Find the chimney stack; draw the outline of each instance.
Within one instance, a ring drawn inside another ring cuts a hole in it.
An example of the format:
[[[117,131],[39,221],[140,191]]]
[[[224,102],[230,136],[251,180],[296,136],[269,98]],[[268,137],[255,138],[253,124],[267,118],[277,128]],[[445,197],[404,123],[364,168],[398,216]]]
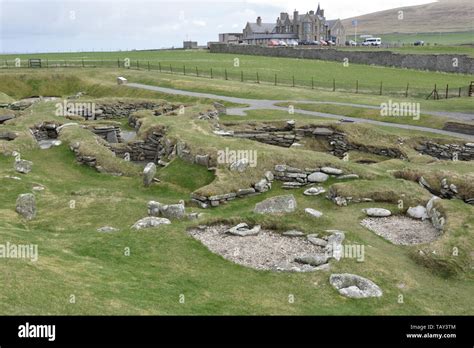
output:
[[[298,10],[297,12],[295,8],[293,15],[293,19],[296,20],[297,20],[298,16],[299,12],[298,14]]]
[[[261,26],[262,22],[262,20],[260,16],[258,17],[257,18],[257,25]]]

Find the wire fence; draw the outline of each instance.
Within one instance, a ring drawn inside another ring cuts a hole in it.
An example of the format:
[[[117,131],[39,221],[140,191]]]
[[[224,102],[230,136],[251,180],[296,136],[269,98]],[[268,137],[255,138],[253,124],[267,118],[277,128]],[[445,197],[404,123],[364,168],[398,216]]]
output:
[[[312,76],[303,78],[288,74],[275,74],[259,71],[247,71],[237,67],[231,68],[201,67],[182,64],[172,64],[160,61],[119,59],[115,60],[87,60],[83,59],[69,60],[30,59],[26,60],[15,59],[0,61],[0,69],[39,68],[112,68],[155,71],[172,74],[212,79],[217,79],[250,83],[310,89],[315,89],[338,92],[374,95],[380,95],[411,98],[442,99],[469,96],[469,86],[454,86],[435,84],[430,88],[411,86],[409,82],[404,85],[395,86],[384,81],[375,84],[365,82],[361,80],[341,81],[335,78],[329,79],[323,79]]]

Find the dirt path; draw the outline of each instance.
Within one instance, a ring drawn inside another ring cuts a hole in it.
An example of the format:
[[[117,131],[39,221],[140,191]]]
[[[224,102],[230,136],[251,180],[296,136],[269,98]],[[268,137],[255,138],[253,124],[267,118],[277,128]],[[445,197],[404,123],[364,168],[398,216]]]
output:
[[[226,110],[229,115],[234,115],[245,116],[247,111],[252,110],[260,110],[262,109],[288,111],[287,107],[278,106],[274,104],[288,102],[284,100],[250,99],[217,95],[213,94],[188,91],[134,83],[129,83],[125,86],[143,89],[169,94],[226,101],[239,104],[246,104],[250,106],[242,108],[230,108]],[[342,115],[332,114],[303,110],[295,108],[295,113],[318,117],[335,119],[339,120],[342,119],[354,122],[367,123],[376,125],[427,132],[461,138],[470,141],[474,141],[474,136],[465,134],[458,133],[425,127],[385,122],[368,119],[350,117]],[[450,117],[461,121],[474,120],[474,115],[470,114],[443,112],[424,112],[424,114],[436,116]],[[341,105],[364,108],[379,109],[379,107],[369,105],[334,102],[327,102],[303,101],[297,103],[315,103],[335,105]]]

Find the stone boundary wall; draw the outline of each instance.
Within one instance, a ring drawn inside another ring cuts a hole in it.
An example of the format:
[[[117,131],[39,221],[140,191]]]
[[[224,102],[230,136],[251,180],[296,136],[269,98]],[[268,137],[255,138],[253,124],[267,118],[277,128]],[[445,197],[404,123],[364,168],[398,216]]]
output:
[[[302,139],[296,135],[292,132],[261,132],[255,131],[257,132],[234,132],[234,137],[243,138],[260,142],[271,145],[274,145],[282,147],[290,147],[296,142],[300,141]]]
[[[471,135],[474,135],[474,125],[456,122],[446,122],[443,128],[443,130],[459,133]]]
[[[415,147],[416,150],[423,154],[440,159],[445,160],[456,160],[457,155],[457,160],[464,161],[470,161],[474,160],[474,143],[467,143],[463,145],[455,144],[439,144],[429,141],[419,145]]]
[[[417,54],[401,54],[388,51],[378,51],[375,49],[369,52],[355,51],[345,51],[334,49],[301,49],[289,47],[269,47],[249,45],[247,46],[241,45],[211,44],[210,49],[210,53],[222,53],[281,57],[311,59],[342,62],[346,59],[351,63],[413,69],[446,72],[451,73],[474,74],[474,58],[471,58],[466,55],[446,54],[433,55]],[[453,65],[453,59],[457,59],[457,67]]]

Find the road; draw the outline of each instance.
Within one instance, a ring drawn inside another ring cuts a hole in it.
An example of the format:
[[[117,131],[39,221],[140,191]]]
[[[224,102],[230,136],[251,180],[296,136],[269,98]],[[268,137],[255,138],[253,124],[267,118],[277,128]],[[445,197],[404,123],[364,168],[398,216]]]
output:
[[[278,106],[276,104],[290,102],[287,100],[278,100],[250,99],[226,96],[222,96],[208,93],[195,92],[135,83],[128,83],[126,86],[134,88],[144,89],[168,94],[225,101],[240,104],[245,104],[249,107],[237,108],[227,108],[227,114],[234,115],[245,116],[247,111],[252,110],[278,110],[288,112],[288,107]],[[474,141],[474,136],[426,127],[386,122],[369,119],[349,117],[342,115],[324,113],[313,111],[303,110],[295,108],[293,112],[301,114],[318,117],[340,120],[342,119],[359,123],[367,123],[382,126],[427,132],[451,136],[464,139],[470,141]],[[461,121],[474,121],[474,115],[472,114],[445,112],[432,112],[424,111],[423,114],[441,117],[449,117]],[[332,102],[297,101],[297,103],[306,104],[318,104],[341,105],[360,108],[377,109],[381,107],[370,105],[348,103]]]

